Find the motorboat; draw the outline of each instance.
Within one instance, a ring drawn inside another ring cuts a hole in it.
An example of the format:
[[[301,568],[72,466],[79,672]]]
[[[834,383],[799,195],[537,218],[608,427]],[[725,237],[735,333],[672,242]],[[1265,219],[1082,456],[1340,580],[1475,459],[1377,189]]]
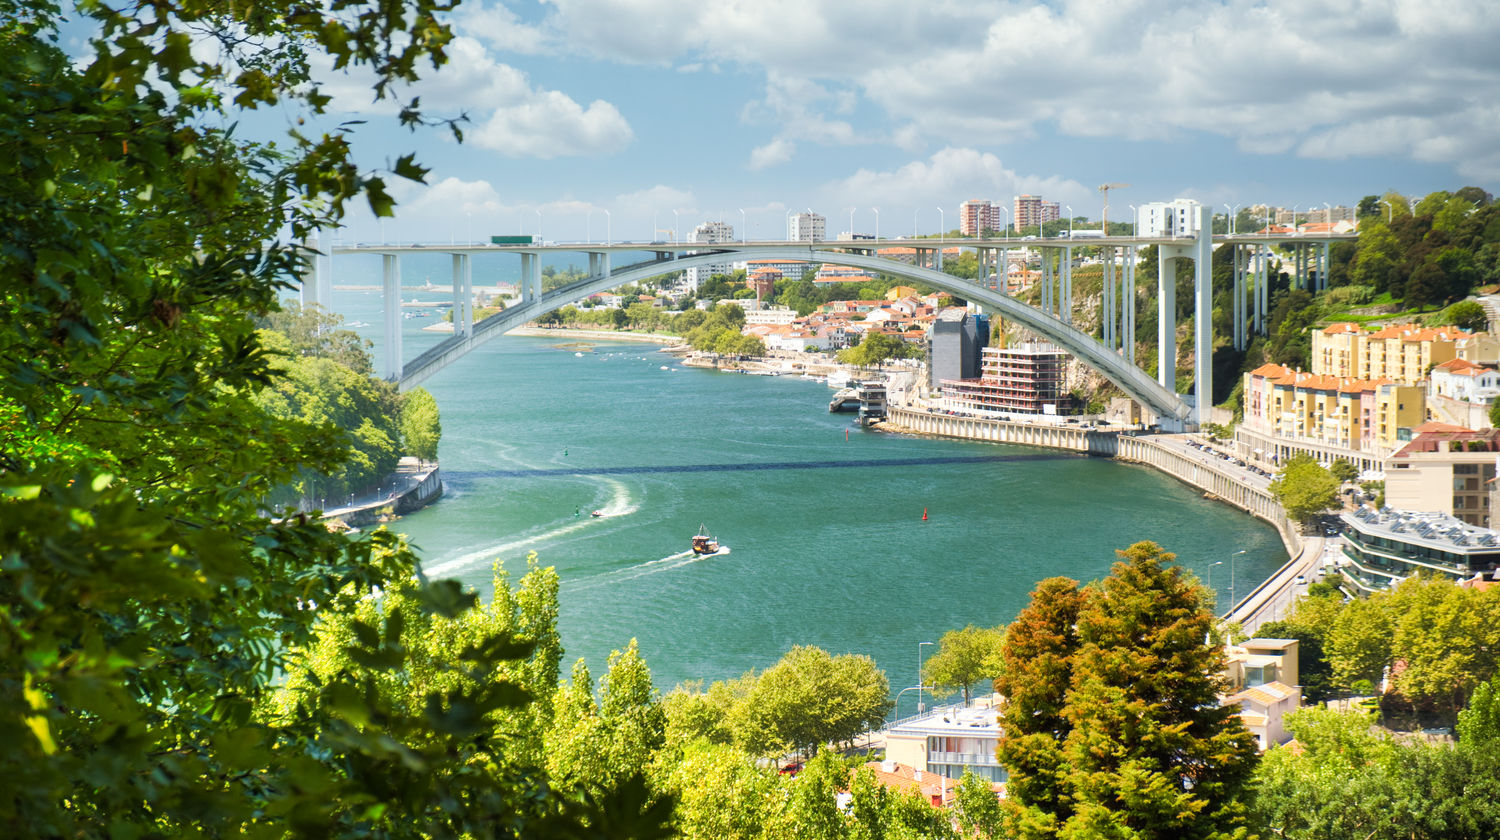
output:
[[[708,533],[705,526],[700,526],[700,532],[691,538],[691,548],[694,554],[701,556],[715,554],[720,550],[720,544],[713,536]]]

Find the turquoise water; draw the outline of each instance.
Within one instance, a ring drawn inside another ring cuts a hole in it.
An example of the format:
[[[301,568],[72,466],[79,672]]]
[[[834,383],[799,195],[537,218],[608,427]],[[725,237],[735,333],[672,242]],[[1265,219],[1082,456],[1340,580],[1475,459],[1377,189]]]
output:
[[[562,578],[561,628],[569,662],[582,655],[598,676],[610,651],[637,637],[662,690],[686,679],[717,680],[768,666],[795,643],[870,655],[886,670],[894,689],[914,684],[919,644],[968,623],[992,626],[1010,621],[1041,578],[1060,574],[1087,581],[1106,575],[1116,550],[1143,538],[1158,541],[1195,572],[1244,548],[1235,563],[1241,595],[1286,560],[1273,528],[1146,468],[1039,449],[908,437],[859,430],[825,409],[831,390],[819,382],[684,369],[648,344],[602,343],[582,355],[564,339],[505,337],[485,345],[426,383],[441,407],[444,434],[439,455],[448,495],[394,525],[419,547],[429,574],[456,577],[487,594],[494,559],[519,576],[532,550]],[[378,297],[339,291],[334,303],[354,318],[378,324]],[[703,524],[730,550],[695,560],[687,546]],[[407,355],[434,338],[407,320]],[[1212,578],[1222,601],[1229,596],[1228,562]]]

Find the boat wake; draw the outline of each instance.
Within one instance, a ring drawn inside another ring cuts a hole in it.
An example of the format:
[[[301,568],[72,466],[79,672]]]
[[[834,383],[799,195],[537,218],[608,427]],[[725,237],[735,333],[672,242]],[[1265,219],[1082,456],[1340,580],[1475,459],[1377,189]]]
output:
[[[694,563],[703,559],[725,556],[731,553],[731,548],[722,545],[717,552],[699,555],[690,550],[655,560],[648,561],[622,569],[602,573],[563,584],[562,589],[568,591],[581,591],[608,585],[612,585],[646,576],[674,570]]]
[[[584,515],[557,527],[506,542],[469,551],[457,557],[440,561],[424,567],[424,573],[430,577],[437,578],[472,570],[477,564],[484,563],[488,569],[488,561],[502,559],[521,549],[550,542],[583,530],[599,519],[618,517],[632,514],[640,510],[625,483],[614,479],[605,478],[599,480],[601,484],[607,486],[611,493],[608,502],[598,509],[598,518]]]

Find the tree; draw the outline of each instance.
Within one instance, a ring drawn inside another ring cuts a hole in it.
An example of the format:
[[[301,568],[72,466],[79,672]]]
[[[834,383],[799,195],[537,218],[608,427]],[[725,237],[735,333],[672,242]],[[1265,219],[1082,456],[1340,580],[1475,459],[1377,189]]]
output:
[[[1338,458],[1333,461],[1328,471],[1338,483],[1342,484],[1352,481],[1358,477],[1359,471],[1351,462],[1343,458]]]
[[[329,55],[337,69],[371,78],[378,100],[415,78],[419,63],[441,64],[450,36],[443,4],[422,0],[358,9],[272,2],[248,6],[166,1],[150,9],[93,4],[68,8],[66,24],[93,52],[74,60],[55,47],[64,15],[54,4],[0,1],[0,87],[7,105],[0,119],[0,208],[8,221],[0,288],[0,613],[0,834],[20,837],[568,835],[584,831],[658,833],[663,820],[612,794],[585,800],[553,787],[490,732],[490,715],[525,714],[528,698],[503,676],[531,650],[512,636],[490,632],[442,660],[473,687],[429,690],[413,705],[380,689],[386,677],[415,664],[404,611],[350,625],[345,664],[296,693],[290,713],[280,714],[270,700],[292,652],[315,645],[322,617],[353,614],[376,595],[410,585],[418,560],[399,539],[381,530],[352,540],[267,501],[272,489],[308,472],[330,474],[349,457],[346,437],[332,428],[278,417],[256,401],[285,375],[257,329],[305,266],[296,241],[336,225],[348,202],[362,197],[382,217],[393,207],[383,176],[356,168],[346,126],[321,137],[306,127],[329,101],[313,74],[314,56]],[[277,146],[238,139],[238,112],[272,106],[296,128]],[[457,619],[478,602],[450,581],[411,587],[422,611]],[[392,166],[395,176],[420,180],[422,168],[403,155]],[[414,102],[399,108],[407,126],[425,122]],[[324,357],[302,360],[347,370]]]
[[[1268,487],[1291,519],[1306,522],[1318,514],[1338,504],[1338,480],[1328,471],[1306,454],[1291,457],[1284,465],[1281,473]]]
[[[824,743],[845,742],[883,722],[891,706],[888,681],[868,656],[849,654],[833,656],[814,646],[796,646],[757,678],[747,697],[736,709],[737,739],[750,754],[778,755],[791,750],[813,755]]]
[[[422,461],[436,461],[441,432],[440,415],[436,401],[427,390],[419,387],[403,395],[401,403],[401,434],[405,451]]]
[[[943,689],[958,689],[962,691],[965,705],[969,704],[971,697],[970,689],[978,681],[996,676],[1001,665],[1005,631],[1001,628],[980,628],[969,624],[964,629],[948,631],[940,639],[937,652],[927,659],[924,665],[924,680],[933,686],[935,691]]]
[[[955,803],[961,836],[977,838],[984,840],[1002,840],[1006,835],[1004,829],[1004,812],[990,783],[967,769],[955,789]]]
[[[1218,705],[1224,666],[1222,649],[1205,642],[1215,621],[1195,580],[1154,543],[1142,542],[1123,550],[1109,577],[1080,594],[1066,578],[1045,581],[1007,633],[1006,669],[998,688],[1009,697],[1000,758],[1012,771],[1006,808],[1009,826],[1016,837],[1227,837],[1244,827],[1242,799],[1256,760],[1254,741],[1231,709]]]
[[[1052,837],[1073,811],[1067,791],[1062,747],[1072,726],[1063,713],[1072,679],[1073,658],[1078,648],[1077,624],[1084,598],[1075,580],[1055,576],[1039,583],[1028,603],[1006,630],[1002,668],[994,685],[1005,698],[1005,722],[996,755],[1009,771],[1007,821],[1017,838]]]
[[[1450,305],[1444,313],[1445,322],[1469,331],[1478,331],[1486,328],[1488,321],[1487,316],[1483,308],[1476,300],[1463,300]]]
[[[1256,763],[1256,744],[1231,707],[1220,705],[1218,696],[1224,686],[1222,649],[1205,641],[1215,621],[1194,578],[1173,564],[1175,556],[1147,541],[1126,548],[1106,579],[1089,591],[1078,621],[1079,650],[1074,659],[1072,686],[1063,714],[1072,727],[1064,746],[1075,813],[1064,823],[1061,837],[1119,836],[1126,831],[1142,837],[1212,837],[1231,833],[1245,824],[1242,801]]]

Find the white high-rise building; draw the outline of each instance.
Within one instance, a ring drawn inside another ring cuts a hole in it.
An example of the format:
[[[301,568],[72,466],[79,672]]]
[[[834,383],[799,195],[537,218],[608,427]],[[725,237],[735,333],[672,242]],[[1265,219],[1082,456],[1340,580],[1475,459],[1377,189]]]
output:
[[[826,237],[826,220],[824,216],[810,212],[793,214],[789,219],[788,241],[823,241]]]
[[[1141,206],[1138,211],[1138,235],[1147,237],[1176,236],[1187,237],[1196,236],[1198,232],[1198,209],[1201,203],[1188,199],[1177,199],[1171,202],[1152,202]]]
[[[732,225],[719,221],[707,221],[696,226],[691,235],[689,241],[695,243],[725,243],[734,241],[734,230]],[[698,290],[700,283],[717,274],[729,275],[734,270],[732,259],[727,259],[722,263],[715,262],[705,266],[697,266],[687,269],[686,276],[687,283],[694,292]]]

